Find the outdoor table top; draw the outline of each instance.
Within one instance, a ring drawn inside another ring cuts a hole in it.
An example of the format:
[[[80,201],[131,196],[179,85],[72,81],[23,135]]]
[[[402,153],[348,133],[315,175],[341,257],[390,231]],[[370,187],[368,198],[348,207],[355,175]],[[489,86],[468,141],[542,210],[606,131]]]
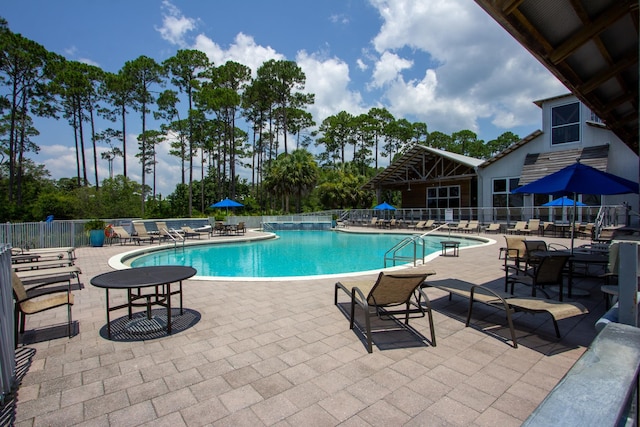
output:
[[[90,281],[93,286],[101,288],[118,289],[126,289],[146,287],[160,285],[185,280],[195,275],[198,272],[193,267],[185,266],[148,266],[114,271],[101,274],[94,277]]]

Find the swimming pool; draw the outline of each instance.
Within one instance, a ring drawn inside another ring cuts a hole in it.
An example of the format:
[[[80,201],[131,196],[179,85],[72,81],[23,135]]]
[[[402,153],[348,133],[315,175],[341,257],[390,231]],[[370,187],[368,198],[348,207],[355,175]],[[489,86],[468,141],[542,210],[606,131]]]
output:
[[[405,234],[363,233],[350,233],[330,231],[277,231],[278,238],[259,241],[177,247],[148,253],[129,262],[132,267],[155,265],[190,265],[198,271],[198,276],[213,277],[221,279],[246,278],[302,278],[381,270],[384,266],[384,256],[389,249],[409,235]],[[430,236],[426,240],[426,254],[440,254],[442,236]],[[483,241],[453,237],[461,242],[460,247],[482,244]],[[408,248],[399,255],[412,255],[414,249]]]

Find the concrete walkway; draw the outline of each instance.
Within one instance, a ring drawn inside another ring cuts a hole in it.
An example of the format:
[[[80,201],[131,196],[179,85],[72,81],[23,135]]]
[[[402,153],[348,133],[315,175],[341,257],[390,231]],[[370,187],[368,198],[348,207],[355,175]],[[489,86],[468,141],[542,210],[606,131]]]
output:
[[[519,426],[577,360],[595,336],[594,323],[605,311],[598,281],[579,279],[574,286],[590,289],[591,295],[578,300],[590,309],[589,315],[560,321],[561,340],[556,339],[553,326],[545,315],[516,314],[514,322],[520,342],[517,350],[511,347],[503,312],[478,306],[469,328],[464,327],[467,302],[455,297],[450,301],[442,291],[427,289],[434,311],[437,347],[398,327],[374,332],[373,354],[368,354],[363,336],[350,328],[346,315],[332,303],[335,279],[263,282],[186,281],[184,287],[184,306],[201,317],[193,326],[172,335],[145,341],[113,341],[100,336],[105,324],[105,292],[88,284],[92,276],[111,270],[106,261],[114,254],[134,249],[132,245],[95,248],[85,247],[76,249],[83,288],[74,292],[77,299],[72,311],[78,332],[72,339],[64,338],[66,309],[58,309],[27,317],[27,341],[18,352],[33,357],[20,362],[26,370],[17,397],[16,426],[110,425],[225,426],[336,426],[456,425],[461,426]],[[498,241],[494,246],[462,249],[459,257],[441,257],[408,271],[436,270],[435,279],[452,277],[502,288],[504,275],[498,253],[505,240],[501,234],[487,236]],[[430,337],[427,320],[414,318],[410,324],[422,337]],[[112,292],[112,302],[124,301],[124,293]],[[113,313],[112,320],[126,315],[126,310]],[[339,300],[344,305],[347,300],[345,293]],[[567,244],[566,240],[544,238]]]

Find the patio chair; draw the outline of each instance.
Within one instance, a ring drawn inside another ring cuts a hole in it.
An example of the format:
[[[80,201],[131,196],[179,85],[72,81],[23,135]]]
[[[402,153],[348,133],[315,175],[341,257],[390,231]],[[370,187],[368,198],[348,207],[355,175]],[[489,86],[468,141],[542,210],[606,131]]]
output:
[[[155,240],[155,236],[149,234],[144,224],[145,223],[139,223],[135,222],[133,223],[136,234],[134,238],[138,243],[140,243],[144,241],[146,242],[147,241],[151,243]]]
[[[578,236],[582,237],[586,239],[592,239],[593,237],[594,230],[595,226],[595,223],[586,223],[588,224],[580,225],[577,231]]]
[[[410,316],[415,317],[421,317],[428,316],[432,345],[436,346],[436,340],[430,303],[428,297],[420,287],[429,274],[385,274],[381,272],[375,282],[336,282],[334,293],[334,304],[338,306],[338,291],[341,290],[350,295],[350,329],[354,329],[355,319],[355,308],[356,304],[363,308],[365,319],[365,328],[368,352],[372,354],[371,316],[376,316],[384,320],[396,320],[395,315],[405,315],[405,324],[408,325]],[[387,309],[391,307],[396,307],[404,305],[404,309]]]
[[[418,223],[414,224],[410,224],[409,223],[408,228],[412,228],[416,230],[420,230],[423,229],[426,223],[426,221],[419,221]]]
[[[244,235],[246,232],[246,227],[244,222],[238,222],[238,223],[235,228],[235,232],[238,236],[240,234]]]
[[[524,243],[525,239],[523,236],[513,236],[505,235],[506,246],[499,249],[502,256],[504,254],[504,267],[506,271],[508,261],[513,261],[515,266],[519,267],[521,261],[526,251],[526,248]]]
[[[178,241],[182,242],[186,239],[181,233],[174,229],[170,229],[166,226],[166,222],[156,222],[158,229],[158,233],[159,242],[170,240],[174,242]]]
[[[470,220],[464,229],[462,229],[460,230],[464,232],[467,233],[477,232],[479,229],[479,221],[475,220]]]
[[[209,237],[210,233],[208,232],[202,232],[194,230],[192,227],[188,226],[182,226],[181,228],[184,232],[185,237],[189,238],[190,237],[196,237],[199,239],[203,236]]]
[[[531,295],[535,298],[538,289],[549,299],[548,293],[543,289],[546,286],[558,285],[560,296],[563,291],[563,272],[571,254],[567,253],[550,256],[541,257],[538,266],[533,271],[529,270],[521,269],[515,266],[507,266],[507,268],[512,270],[513,274],[507,274],[505,281],[505,293],[510,285],[510,293],[513,294],[515,284],[523,284],[532,288]]]
[[[537,235],[541,234],[540,233],[540,228],[541,220],[539,219],[529,219],[527,223],[527,227],[526,228],[529,232],[530,233],[534,233]]]
[[[26,316],[62,306],[67,306],[68,324],[68,335],[70,339],[72,335],[72,320],[71,307],[74,302],[74,296],[71,292],[71,285],[62,290],[58,288],[50,289],[42,289],[43,285],[33,287],[27,292],[20,278],[12,271],[12,285],[15,301],[15,306],[14,315],[15,317],[14,330],[15,345],[17,349],[18,339],[18,330],[21,335],[25,330]]]
[[[469,326],[472,315],[474,301],[505,311],[506,318],[514,348],[518,346],[512,315],[517,312],[523,312],[531,314],[546,313],[551,316],[557,338],[561,337],[558,325],[558,320],[585,314],[589,312],[582,304],[575,302],[560,302],[548,299],[529,297],[514,297],[506,293],[498,292],[485,286],[456,279],[444,279],[444,280],[424,282],[426,286],[434,287],[449,293],[449,300],[453,294],[470,300],[465,326]]]
[[[426,221],[422,228],[423,229],[428,230],[434,228],[435,220],[431,219],[430,219]]]
[[[512,228],[508,228],[507,231],[510,234],[527,234],[531,232],[527,228],[527,222],[525,221],[517,221],[514,227]]]
[[[221,235],[225,233],[225,227],[223,222],[221,221],[216,221],[215,223],[212,231],[213,233]]]
[[[525,269],[531,267],[535,268],[540,264],[541,257],[535,254],[537,252],[544,252],[562,250],[569,250],[569,248],[563,245],[555,243],[548,243],[542,240],[524,240],[525,250],[525,254],[521,257],[521,261],[525,261]]]
[[[128,241],[133,243],[134,239],[122,226],[113,226],[114,236],[116,238],[117,238],[121,245],[127,242]]]
[[[498,223],[491,223],[485,228],[484,232],[487,233],[499,233],[501,228],[501,225]]]
[[[378,218],[376,217],[372,217],[370,222],[369,225],[373,227],[376,227],[378,224]]]
[[[608,257],[608,263],[605,271],[602,275],[598,276],[603,279],[605,284],[600,287],[605,299],[605,309],[609,309],[616,302],[619,293],[618,284],[611,284],[612,279],[617,281],[619,268],[619,243],[612,243],[609,248]]]

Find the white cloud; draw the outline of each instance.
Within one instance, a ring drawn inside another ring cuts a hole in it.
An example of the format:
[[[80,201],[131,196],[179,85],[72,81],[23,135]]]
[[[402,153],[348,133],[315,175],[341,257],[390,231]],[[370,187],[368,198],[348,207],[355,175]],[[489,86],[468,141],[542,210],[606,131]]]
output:
[[[265,62],[271,59],[279,60],[285,59],[284,55],[277,53],[273,48],[258,45],[252,37],[242,33],[238,33],[227,51],[204,34],[199,34],[196,38],[193,48],[204,52],[213,63],[218,66],[230,61],[234,61],[250,67],[255,75],[256,70]]]
[[[388,83],[396,80],[404,69],[408,69],[413,65],[412,61],[401,58],[396,54],[385,51],[381,56],[379,60],[375,65],[373,73],[371,86],[377,88],[383,87]]]
[[[393,62],[382,65],[392,52],[403,49],[411,49],[415,58],[429,59],[430,67],[421,81],[396,78],[389,87],[385,95],[390,104],[387,108],[395,114],[414,114],[429,125],[429,129],[450,132],[466,128],[477,131],[479,118],[489,118],[493,124],[506,130],[514,126],[540,123],[540,111],[532,104],[533,100],[565,92],[563,86],[523,48],[516,43],[506,32],[475,4],[466,0],[369,0],[376,7],[384,21],[382,27],[372,42],[380,57],[376,70],[382,70],[372,76],[372,86],[379,86],[381,81],[390,81],[393,71]],[[404,66],[399,73],[410,69]],[[412,69],[413,74],[420,71]]]
[[[187,43],[184,38],[186,34],[196,28],[196,20],[192,18],[188,18],[183,15],[180,10],[167,0],[162,2],[162,8],[166,12],[163,17],[162,26],[155,29],[160,33],[162,38],[175,45],[181,47],[185,47]]]
[[[296,62],[301,68],[305,74],[306,78],[305,92],[315,94],[315,102],[309,109],[319,125],[325,118],[344,110],[352,114],[358,114],[365,111],[360,94],[349,89],[350,80],[348,64],[337,58],[324,59],[301,50],[296,57]]]

